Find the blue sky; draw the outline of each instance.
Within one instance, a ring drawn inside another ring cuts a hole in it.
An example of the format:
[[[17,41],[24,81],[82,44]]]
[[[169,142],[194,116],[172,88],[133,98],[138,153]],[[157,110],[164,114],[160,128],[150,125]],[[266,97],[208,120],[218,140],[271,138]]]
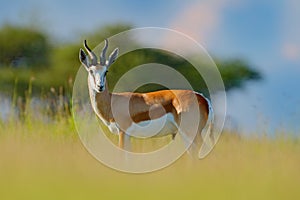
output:
[[[100,0],[84,1],[40,0],[16,1],[1,1],[0,16],[0,25],[7,23],[21,24],[36,23],[55,38],[63,41],[74,40],[82,33],[91,31],[100,26],[117,22],[125,22],[130,23],[137,27],[154,26],[172,28],[188,34],[204,46],[211,54],[226,58],[243,57],[264,74],[264,80],[260,82],[247,84],[243,90],[237,90],[228,94],[228,114],[232,125],[248,131],[254,131],[258,129],[278,130],[284,128],[300,132],[300,95],[298,91],[300,83],[300,4],[298,0],[208,0],[204,1],[158,0],[145,1],[137,0],[116,0],[106,1]]]

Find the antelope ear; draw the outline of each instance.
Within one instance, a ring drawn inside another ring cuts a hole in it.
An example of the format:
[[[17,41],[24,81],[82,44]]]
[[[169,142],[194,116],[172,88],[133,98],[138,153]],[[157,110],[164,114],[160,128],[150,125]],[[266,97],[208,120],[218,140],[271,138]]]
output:
[[[80,49],[79,54],[79,59],[82,64],[86,69],[87,71],[89,67],[89,60],[88,62],[87,56],[83,50],[84,49]]]
[[[108,66],[109,66],[116,60],[118,56],[119,50],[117,47],[110,55],[107,62],[108,62],[107,65]]]

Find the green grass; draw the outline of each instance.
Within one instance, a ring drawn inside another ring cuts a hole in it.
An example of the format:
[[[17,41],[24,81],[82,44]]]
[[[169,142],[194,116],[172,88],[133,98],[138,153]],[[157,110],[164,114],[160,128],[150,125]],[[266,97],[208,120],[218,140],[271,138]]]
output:
[[[186,155],[169,167],[159,171],[147,174],[135,175],[118,172],[106,167],[94,159],[84,148],[78,138],[72,125],[68,121],[60,120],[60,121],[46,124],[36,121],[29,123],[13,122],[0,124],[0,199],[121,199],[257,199],[300,199],[299,187],[300,183],[300,141],[296,138],[291,138],[280,135],[275,138],[241,137],[231,133],[223,134],[215,148],[204,160],[193,160]]]

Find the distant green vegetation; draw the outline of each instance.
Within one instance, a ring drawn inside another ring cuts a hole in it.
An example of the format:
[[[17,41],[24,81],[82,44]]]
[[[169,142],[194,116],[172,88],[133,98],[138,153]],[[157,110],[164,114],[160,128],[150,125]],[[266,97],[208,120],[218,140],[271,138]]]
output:
[[[9,26],[7,25],[0,28],[0,89],[2,93],[6,93],[10,95],[14,89],[19,96],[23,96],[31,83],[33,94],[48,94],[51,87],[56,89],[63,87],[63,93],[70,97],[70,95],[74,79],[80,63],[78,59],[78,52],[82,44],[83,39],[79,38],[76,42],[63,44],[58,42],[54,44],[49,42],[49,36],[42,32],[24,27]],[[113,65],[108,76],[111,89],[122,74],[133,67],[142,64],[151,62],[155,62],[168,65],[173,67],[187,77],[194,89],[205,93],[206,87],[201,77],[191,65],[185,60],[179,57],[163,51],[152,49],[144,49],[131,52],[119,58]],[[223,60],[215,59],[224,81],[227,90],[240,87],[248,80],[257,80],[261,77],[258,71],[251,68],[250,64],[242,60]],[[92,34],[87,33],[84,38],[88,40],[91,47],[95,47],[100,42],[106,38],[123,31],[130,29],[132,26],[121,24],[116,24],[96,30]],[[149,85],[139,89],[142,91],[149,91],[161,89],[158,85]]]
[[[17,27],[6,25],[1,28],[0,33],[0,66],[25,67],[33,68],[36,67],[45,67],[49,65],[50,47],[47,36],[38,30],[34,30],[28,27]]]

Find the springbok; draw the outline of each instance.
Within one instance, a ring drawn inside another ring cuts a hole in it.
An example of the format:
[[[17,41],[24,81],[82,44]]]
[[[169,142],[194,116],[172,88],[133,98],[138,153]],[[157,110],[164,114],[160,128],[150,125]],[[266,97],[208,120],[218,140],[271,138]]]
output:
[[[109,68],[117,58],[119,50],[117,47],[106,60],[106,53],[108,46],[108,42],[105,38],[105,45],[100,55],[100,60],[98,63],[96,54],[88,47],[86,40],[84,40],[84,46],[88,54],[90,59],[88,59],[86,54],[83,49],[80,49],[79,56],[80,61],[88,73],[88,85],[91,103],[93,109],[96,114],[112,133],[119,135],[119,147],[126,150],[130,142],[128,137],[158,137],[170,135],[174,138],[178,131],[181,116],[194,110],[193,103],[193,99],[196,100],[196,104],[199,118],[196,137],[204,141],[206,137],[210,135],[210,129],[205,130],[208,132],[201,135],[203,128],[211,125],[213,120],[209,120],[209,115],[213,115],[209,100],[199,93],[189,90],[163,90],[146,93],[134,93],[130,92],[118,93],[110,93],[108,89],[108,85],[106,80],[106,76]],[[148,123],[151,122],[150,127],[146,127],[148,131],[141,133],[136,133],[136,127]],[[165,125],[158,131],[153,131],[162,121]],[[117,117],[112,110],[118,110]],[[124,105],[129,105],[124,111]],[[125,112],[130,113],[126,116]]]

